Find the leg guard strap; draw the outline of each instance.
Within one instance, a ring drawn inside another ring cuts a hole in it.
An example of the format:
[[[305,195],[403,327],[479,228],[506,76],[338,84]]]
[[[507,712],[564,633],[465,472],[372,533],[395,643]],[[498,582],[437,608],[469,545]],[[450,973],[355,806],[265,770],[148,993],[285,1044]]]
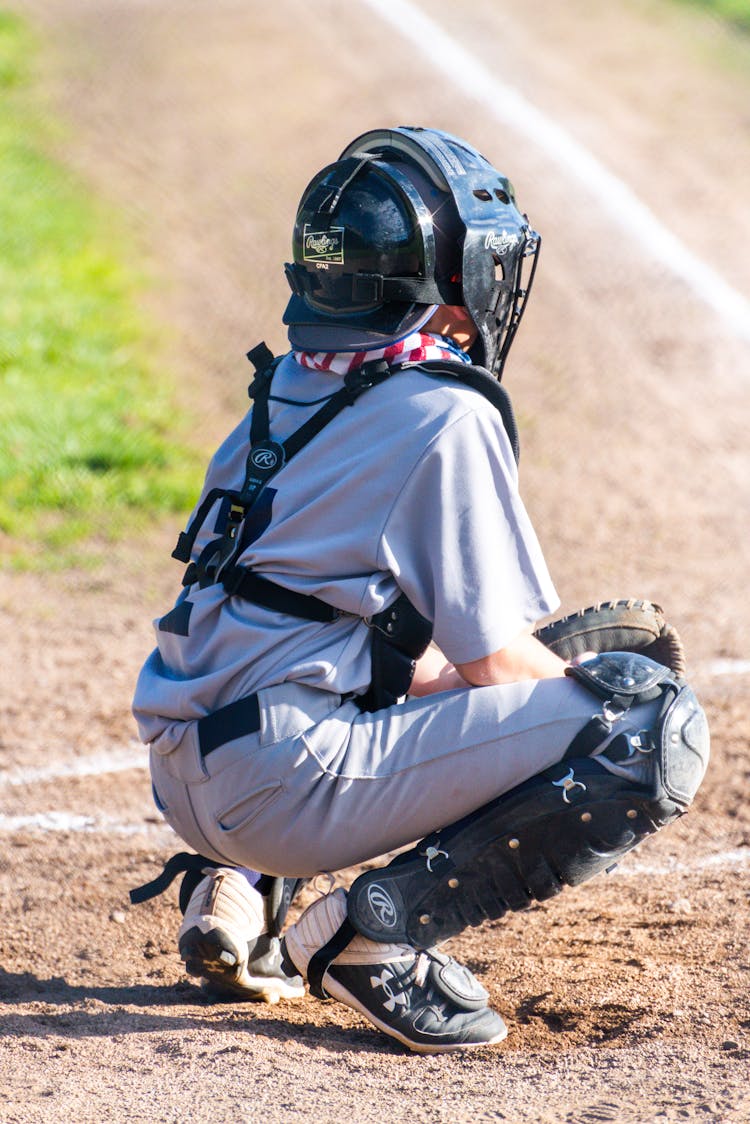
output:
[[[329,966],[344,950],[358,933],[349,920],[345,919],[339,928],[325,945],[318,949],[310,959],[307,970],[307,978],[310,991],[314,996],[322,1000],[331,999],[323,987],[323,978]]]
[[[132,904],[139,904],[152,899],[166,891],[179,874],[184,874],[179,893],[179,904],[183,916],[186,911],[191,895],[203,877],[206,868],[217,868],[227,865],[190,852],[179,852],[165,862],[162,872],[156,878],[141,886],[130,890],[129,895]],[[305,878],[286,878],[261,875],[257,888],[266,901],[266,913],[270,936],[280,936],[291,903],[307,882]]]
[[[129,895],[132,904],[138,904],[150,900],[164,892],[181,872],[186,875],[182,886],[189,885],[189,890],[180,894],[180,906],[184,914],[190,894],[203,876],[203,869],[207,867],[218,867],[222,864],[193,853],[181,852],[174,855],[165,862],[162,872],[151,881],[139,887],[130,890]]]

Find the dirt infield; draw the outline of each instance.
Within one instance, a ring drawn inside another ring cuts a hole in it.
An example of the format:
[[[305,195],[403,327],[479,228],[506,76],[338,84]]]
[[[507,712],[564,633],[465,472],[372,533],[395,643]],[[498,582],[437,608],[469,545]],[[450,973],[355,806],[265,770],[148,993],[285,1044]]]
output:
[[[361,130],[392,122],[433,124],[467,136],[512,175],[520,200],[545,236],[537,288],[506,375],[522,428],[521,484],[566,610],[603,598],[637,594],[663,603],[685,637],[692,679],[710,714],[714,751],[709,775],[690,815],[588,886],[452,942],[452,950],[478,973],[511,1029],[502,1047],[447,1059],[409,1057],[346,1009],[311,999],[275,1007],[211,1006],[182,974],[176,951],[177,893],[131,909],[126,896],[176,845],[151,805],[144,753],[136,742],[128,708],[135,674],[151,643],[150,619],[171,603],[180,569],[168,559],[178,525],[147,527],[93,574],[5,575],[0,595],[2,650],[0,858],[0,1121],[262,1121],[509,1121],[528,1124],[750,1120],[750,812],[748,808],[750,704],[748,570],[750,352],[684,282],[650,261],[636,234],[625,235],[587,191],[477,101],[453,93],[445,79],[361,4],[176,0],[14,0],[44,34],[47,96],[71,126],[60,155],[125,212],[155,282],[148,306],[171,330],[164,360],[177,368],[211,445],[244,407],[245,351],[262,337],[278,349],[291,216],[309,175]],[[447,27],[460,11],[460,41],[628,182],[683,242],[750,295],[750,132],[747,121],[750,50],[728,41],[718,24],[656,0],[458,4],[437,0],[428,10]]]

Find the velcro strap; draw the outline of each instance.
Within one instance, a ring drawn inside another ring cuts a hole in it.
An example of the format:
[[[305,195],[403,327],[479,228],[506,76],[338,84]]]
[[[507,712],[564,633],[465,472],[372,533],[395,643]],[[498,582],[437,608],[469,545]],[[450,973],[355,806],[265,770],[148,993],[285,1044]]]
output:
[[[205,757],[221,746],[260,729],[260,711],[257,694],[252,694],[233,702],[206,716],[198,721],[198,734],[201,757]]]

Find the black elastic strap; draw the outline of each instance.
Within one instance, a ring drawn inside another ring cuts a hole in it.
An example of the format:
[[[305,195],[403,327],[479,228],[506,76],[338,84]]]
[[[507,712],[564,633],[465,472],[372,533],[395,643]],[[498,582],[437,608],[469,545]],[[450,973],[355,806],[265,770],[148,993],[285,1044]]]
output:
[[[631,696],[622,696],[618,695],[614,703],[616,707],[612,714],[600,713],[593,716],[571,741],[564,754],[562,760],[575,757],[587,757],[597,752],[603,741],[611,734],[614,723],[620,721],[627,713],[636,700]],[[613,704],[605,704],[605,708]]]
[[[272,381],[270,376],[255,381],[251,386],[253,402],[253,406],[251,418],[250,441],[251,446],[269,438],[269,413],[268,402]]]
[[[374,305],[386,302],[400,301],[428,304],[462,304],[462,284],[448,280],[409,276],[388,276],[372,272],[361,272],[354,274],[344,274],[340,279],[340,285],[351,279],[351,300],[355,306]],[[314,302],[322,287],[317,276],[308,272],[300,263],[285,263],[285,271],[289,287],[296,296],[311,298]]]
[[[282,443],[287,461],[307,444],[339,413],[345,408],[352,405],[364,391],[383,382],[396,372],[383,360],[376,360],[346,374],[344,381],[345,385],[339,390],[304,424]]]
[[[612,724],[603,715],[599,714],[592,717],[573,739],[563,755],[562,760],[573,758],[582,758],[590,756],[595,753],[605,739],[612,732]]]
[[[210,559],[216,558],[215,573],[219,568],[226,571],[242,540],[235,532],[273,475],[330,422],[344,408],[353,404],[364,391],[382,382],[393,373],[383,361],[378,360],[347,374],[344,387],[331,396],[309,420],[281,444],[269,440],[269,399],[273,377],[278,361],[274,361],[263,370],[248,391],[254,401],[251,418],[250,445],[244,483],[239,492],[215,488],[205,497],[186,531],[180,533],[173,555],[179,560],[189,564],[196,537],[216,499],[228,497],[233,505],[229,511],[236,513],[222,537],[210,551]],[[183,586],[206,578],[206,569],[190,565],[183,579]],[[266,466],[262,467],[252,455],[262,449],[266,454]],[[257,350],[263,358],[267,351],[262,344],[248,354],[251,358]],[[308,619],[329,620],[336,617],[315,615]]]
[[[441,279],[390,276],[383,278],[382,287],[383,300],[387,302],[398,301],[406,301],[418,303],[463,304],[463,291],[462,284]],[[353,288],[357,281],[356,274],[353,281]]]
[[[330,965],[345,949],[356,935],[357,931],[347,918],[329,941],[312,956],[309,962],[307,970],[307,976],[310,992],[319,999],[329,999],[330,997],[325,991],[322,981],[326,971]]]
[[[198,733],[200,752],[203,758],[221,746],[260,729],[260,711],[257,694],[251,694],[225,706],[198,721]]]
[[[252,572],[243,566],[231,565],[222,573],[221,580],[227,594],[239,596],[264,608],[314,621],[329,622],[336,620],[341,616],[341,611],[318,598],[312,595],[305,595],[285,588]]]
[[[331,421],[334,417],[346,407],[353,404],[355,397],[348,388],[344,387],[338,391],[304,424],[282,443],[287,461],[299,451]]]

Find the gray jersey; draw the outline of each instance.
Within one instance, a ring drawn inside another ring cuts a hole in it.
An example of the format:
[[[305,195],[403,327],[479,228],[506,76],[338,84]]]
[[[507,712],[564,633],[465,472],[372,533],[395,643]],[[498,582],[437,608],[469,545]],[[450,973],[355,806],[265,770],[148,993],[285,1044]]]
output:
[[[370,683],[370,636],[364,619],[384,609],[402,590],[420,612],[434,623],[434,640],[452,663],[463,663],[486,656],[507,644],[526,626],[555,609],[558,602],[534,532],[518,492],[515,459],[497,411],[478,391],[407,368],[365,394],[341,413],[273,477],[250,514],[250,540],[240,562],[288,589],[317,596],[347,613],[333,623],[317,623],[278,613],[226,594],[221,584],[184,591],[173,610],[155,622],[157,646],[144,665],[136,688],[134,711],[143,741],[151,741],[173,724],[195,719],[260,688],[293,680],[343,695],[363,692]],[[334,392],[343,383],[340,375],[302,369],[290,354],[280,363],[273,380],[272,397],[308,403]],[[219,448],[209,467],[202,496],[213,488],[239,488],[243,482],[249,432],[249,414]],[[320,407],[270,401],[270,434],[284,441]],[[219,500],[200,531],[193,557],[215,536]]]

